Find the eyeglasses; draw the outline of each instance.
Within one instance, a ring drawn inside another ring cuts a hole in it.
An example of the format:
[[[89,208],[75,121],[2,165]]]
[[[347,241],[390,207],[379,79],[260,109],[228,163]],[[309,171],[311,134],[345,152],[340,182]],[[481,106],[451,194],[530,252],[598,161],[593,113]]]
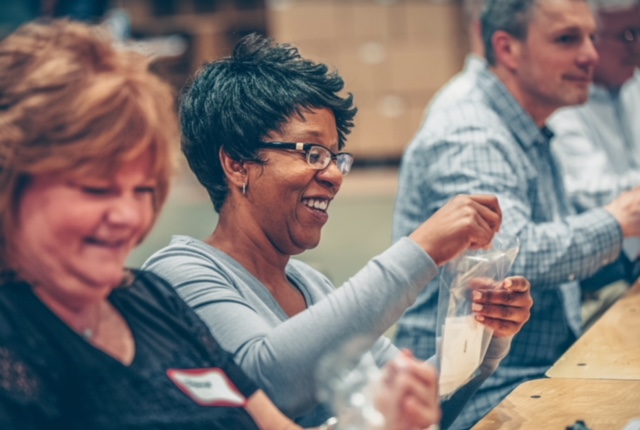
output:
[[[631,45],[640,41],[640,27],[635,27],[633,28],[628,28],[621,32],[616,34],[600,34],[599,37],[611,38],[623,43]]]
[[[329,165],[332,160],[335,161],[339,170],[343,175],[347,175],[351,170],[354,159],[353,155],[345,152],[333,153],[324,146],[316,144],[295,142],[296,143],[282,142],[260,142],[259,148],[282,150],[290,150],[305,153],[308,164],[313,168],[319,170],[323,170]]]

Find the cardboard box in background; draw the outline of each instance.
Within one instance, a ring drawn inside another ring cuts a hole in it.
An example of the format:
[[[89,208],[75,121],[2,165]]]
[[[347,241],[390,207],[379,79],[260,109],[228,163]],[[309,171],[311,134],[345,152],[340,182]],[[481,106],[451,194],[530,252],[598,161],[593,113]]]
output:
[[[413,0],[380,1],[372,0],[282,0],[268,2],[266,12],[269,35],[279,42],[290,42],[299,48],[303,56],[326,63],[337,69],[345,81],[347,91],[354,93],[359,110],[355,128],[348,140],[348,149],[360,162],[377,163],[394,163],[399,160],[404,149],[418,128],[424,108],[432,96],[448,79],[462,68],[467,49],[465,24],[460,5],[456,2],[440,2]]]
[[[397,163],[404,149],[419,126],[422,111],[432,96],[450,77],[461,69],[467,49],[466,28],[459,0],[174,0],[125,0],[121,5],[129,11],[134,34],[144,37],[178,34],[187,37],[189,49],[183,57],[165,61],[163,73],[178,88],[204,63],[229,54],[237,40],[245,34],[254,31],[269,35],[279,42],[289,42],[298,47],[303,56],[326,63],[339,71],[346,83],[346,90],[354,93],[360,111],[356,119],[356,127],[349,139],[348,150],[354,153],[360,162],[381,163]]]

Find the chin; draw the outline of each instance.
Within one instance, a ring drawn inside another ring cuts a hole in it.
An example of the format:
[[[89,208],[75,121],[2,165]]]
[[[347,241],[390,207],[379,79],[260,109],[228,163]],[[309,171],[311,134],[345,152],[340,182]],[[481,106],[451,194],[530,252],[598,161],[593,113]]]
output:
[[[581,97],[576,100],[575,102],[570,104],[569,106],[576,105],[581,105],[587,102],[588,100],[588,96],[584,96],[586,97]]]
[[[297,255],[302,253],[308,250],[311,250],[315,248],[319,245],[320,241],[320,236],[316,239],[305,240],[295,243],[294,245],[296,249],[291,252],[290,251],[290,255]]]
[[[319,240],[313,243],[306,246],[306,250],[311,250],[315,248],[319,245]]]
[[[83,281],[87,284],[99,288],[106,288],[104,287],[114,288],[118,287],[122,282],[124,275],[124,271],[122,267],[117,270],[110,270],[106,267],[101,268],[96,268],[96,270],[90,273],[86,273]]]
[[[308,244],[307,249],[312,249],[316,248],[319,244],[321,239],[321,236],[319,232],[318,233],[316,237],[310,238],[310,240],[306,243]]]
[[[564,101],[566,102],[564,106],[570,106],[579,105],[583,104],[587,102],[589,98],[589,94],[588,90],[583,91],[585,92],[580,92],[571,97]]]

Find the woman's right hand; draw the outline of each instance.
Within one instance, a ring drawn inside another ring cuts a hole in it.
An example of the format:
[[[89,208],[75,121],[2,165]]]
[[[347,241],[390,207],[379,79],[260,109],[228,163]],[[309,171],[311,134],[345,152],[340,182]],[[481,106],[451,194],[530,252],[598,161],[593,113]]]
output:
[[[500,230],[502,215],[497,197],[490,195],[458,195],[451,200],[436,212],[413,232],[409,237],[420,245],[431,257],[438,266],[442,266],[468,249],[477,249],[489,247],[495,234]]]

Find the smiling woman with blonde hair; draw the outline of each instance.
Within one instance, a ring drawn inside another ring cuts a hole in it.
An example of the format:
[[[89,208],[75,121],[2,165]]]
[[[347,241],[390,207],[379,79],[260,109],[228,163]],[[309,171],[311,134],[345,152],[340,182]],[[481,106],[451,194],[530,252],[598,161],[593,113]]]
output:
[[[153,194],[153,219],[165,200],[173,167],[176,128],[172,90],[149,72],[147,61],[134,54],[118,53],[106,41],[83,25],[55,22],[51,24],[29,24],[2,43],[0,54],[0,128],[2,132],[0,139],[0,244],[0,273],[6,276],[10,272],[7,234],[16,232],[15,208],[21,193],[34,175],[63,173],[70,177],[109,176],[120,162],[132,160],[146,151],[153,152],[152,175],[157,182]]]

